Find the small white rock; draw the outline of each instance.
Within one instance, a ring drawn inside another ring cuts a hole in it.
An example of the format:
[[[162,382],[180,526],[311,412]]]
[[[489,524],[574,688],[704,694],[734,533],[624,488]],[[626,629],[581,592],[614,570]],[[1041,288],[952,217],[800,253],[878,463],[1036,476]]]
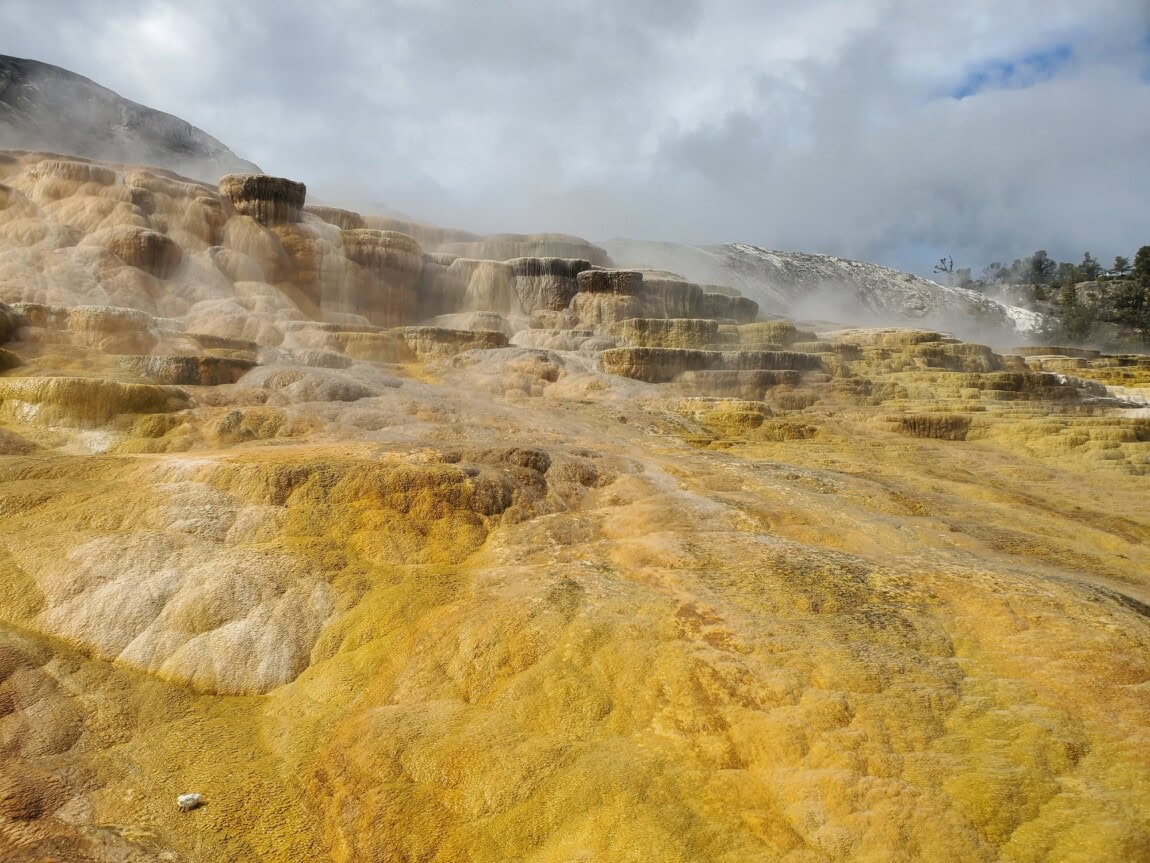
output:
[[[177,797],[177,803],[178,809],[182,812],[188,812],[200,807],[204,804],[204,800],[201,794],[195,793],[182,794]]]

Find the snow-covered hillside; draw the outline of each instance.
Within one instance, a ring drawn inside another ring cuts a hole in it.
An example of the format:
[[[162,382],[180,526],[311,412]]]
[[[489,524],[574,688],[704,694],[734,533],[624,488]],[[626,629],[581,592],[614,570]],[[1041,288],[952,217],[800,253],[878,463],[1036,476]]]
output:
[[[930,280],[883,266],[828,255],[768,250],[742,243],[707,246],[615,239],[602,244],[619,267],[650,267],[675,272],[696,283],[728,285],[758,302],[763,312],[846,322],[906,324],[945,329],[963,337],[1004,344],[1033,336],[1043,324],[1043,315],[985,297],[975,291],[944,286]]]

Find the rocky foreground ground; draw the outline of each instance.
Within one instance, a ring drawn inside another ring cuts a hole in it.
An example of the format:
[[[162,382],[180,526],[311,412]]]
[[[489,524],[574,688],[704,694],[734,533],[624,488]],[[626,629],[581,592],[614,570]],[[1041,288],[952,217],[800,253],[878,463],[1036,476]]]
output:
[[[760,318],[753,301],[664,273],[612,269],[604,251],[569,236],[460,238],[307,204],[302,184],[237,175],[210,187],[159,171],[15,151],[0,156],[0,567],[0,858],[9,861],[789,861],[1134,861],[1150,856],[1150,359],[1037,346],[1003,353],[924,330],[831,328]],[[201,794],[202,806],[176,806],[180,794]]]

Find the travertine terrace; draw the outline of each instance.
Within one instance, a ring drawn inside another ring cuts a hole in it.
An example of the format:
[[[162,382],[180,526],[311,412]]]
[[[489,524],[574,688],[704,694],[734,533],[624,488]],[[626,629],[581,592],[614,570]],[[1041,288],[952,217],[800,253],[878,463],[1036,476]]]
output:
[[[12,861],[729,861],[1130,861],[1150,858],[1150,359],[1035,347],[1003,353],[921,329],[835,329],[761,317],[751,300],[662,272],[616,269],[604,251],[572,236],[477,237],[307,204],[303,183],[241,174],[211,186],[162,171],[23,151],[0,154],[0,566],[0,858]],[[177,807],[182,794],[201,794],[203,806]]]

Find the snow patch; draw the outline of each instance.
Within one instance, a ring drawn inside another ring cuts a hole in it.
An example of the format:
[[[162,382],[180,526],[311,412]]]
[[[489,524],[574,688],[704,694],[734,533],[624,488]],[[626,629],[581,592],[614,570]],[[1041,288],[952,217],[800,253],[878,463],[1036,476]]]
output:
[[[1015,328],[1021,333],[1035,333],[1042,329],[1046,318],[1041,314],[1018,307],[999,303]]]

